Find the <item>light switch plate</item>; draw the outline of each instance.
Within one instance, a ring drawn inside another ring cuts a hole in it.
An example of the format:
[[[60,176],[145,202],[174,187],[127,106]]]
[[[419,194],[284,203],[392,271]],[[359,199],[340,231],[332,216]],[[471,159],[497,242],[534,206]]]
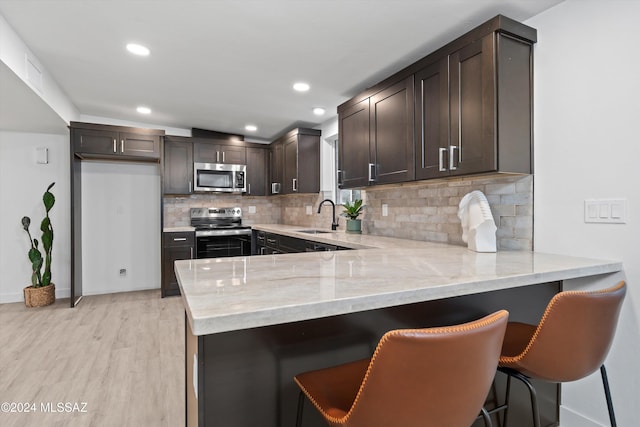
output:
[[[308,215],[312,215],[312,206],[308,205],[306,207],[306,214]]]
[[[584,203],[584,219],[585,223],[604,223],[617,224],[626,223],[627,211],[627,199],[586,199]]]
[[[382,204],[382,216],[384,217],[388,216],[388,204]]]

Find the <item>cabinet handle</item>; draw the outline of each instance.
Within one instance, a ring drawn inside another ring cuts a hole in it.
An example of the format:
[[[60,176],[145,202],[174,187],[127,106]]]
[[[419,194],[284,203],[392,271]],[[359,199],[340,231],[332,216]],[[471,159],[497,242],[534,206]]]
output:
[[[371,182],[375,182],[374,173],[375,164],[371,163],[369,163],[368,166],[368,181]]]
[[[439,148],[439,171],[443,172],[447,171],[447,169],[445,165],[444,157],[448,151],[447,148],[443,147],[441,148]]]
[[[459,147],[455,146],[450,146],[449,149],[449,170],[457,170],[457,166],[455,166],[455,151],[458,150],[459,152]]]
[[[225,163],[225,152],[222,152],[222,163]]]
[[[281,187],[280,183],[272,183],[271,185],[272,193],[274,194],[278,194],[280,193]]]
[[[188,239],[184,238],[173,238],[174,243],[175,242],[181,241],[185,241]]]
[[[342,177],[343,174],[341,173],[344,171],[340,170],[337,170],[337,176],[338,186],[341,186],[343,184]]]
[[[125,142],[123,138],[121,141],[121,153],[124,153],[125,149],[124,151],[124,144]]]
[[[190,247],[190,259],[191,259],[195,258],[193,256],[193,247]]]
[[[117,153],[117,142],[115,138],[113,140],[113,152],[116,153]]]
[[[216,163],[219,163],[219,153],[220,155],[219,151],[216,151]]]
[[[188,192],[191,193],[192,191],[192,183],[193,182],[189,181],[188,186]]]
[[[292,181],[292,190],[295,192],[299,191],[298,190],[297,180],[298,181],[296,178],[293,178]]]
[[[250,196],[251,192],[251,184],[249,183],[247,184],[248,188],[247,194],[249,194]]]

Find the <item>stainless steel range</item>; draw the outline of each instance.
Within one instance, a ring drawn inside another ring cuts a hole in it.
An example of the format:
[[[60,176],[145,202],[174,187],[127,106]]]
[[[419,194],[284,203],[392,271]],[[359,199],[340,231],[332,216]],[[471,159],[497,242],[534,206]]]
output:
[[[196,244],[196,258],[210,258],[251,255],[251,227],[242,225],[242,210],[238,207],[230,207],[226,208],[192,208],[190,212],[191,224],[195,228]]]

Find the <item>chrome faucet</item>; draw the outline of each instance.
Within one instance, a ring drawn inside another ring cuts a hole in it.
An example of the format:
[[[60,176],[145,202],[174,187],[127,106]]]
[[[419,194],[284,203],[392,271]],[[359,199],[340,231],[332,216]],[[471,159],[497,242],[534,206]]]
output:
[[[331,228],[332,230],[336,230],[338,226],[338,223],[336,218],[335,209],[335,204],[332,200],[328,199],[325,199],[320,203],[317,212],[319,215],[322,207],[325,202],[329,202],[332,206],[332,217],[333,223],[332,221]]]

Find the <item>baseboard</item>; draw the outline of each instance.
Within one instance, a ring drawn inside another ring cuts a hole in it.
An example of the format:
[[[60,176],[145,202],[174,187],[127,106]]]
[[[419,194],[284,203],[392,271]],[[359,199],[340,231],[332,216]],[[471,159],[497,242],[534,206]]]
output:
[[[24,302],[24,297],[23,292],[17,292],[13,293],[4,293],[0,294],[0,304],[9,303]],[[65,288],[59,289],[56,284],[56,299],[69,298],[70,294],[70,288]]]
[[[112,286],[107,288],[103,288],[89,289],[87,290],[83,289],[83,295],[86,296],[97,295],[101,295],[115,293],[129,292],[149,290],[159,290],[161,288],[156,284],[149,285],[145,285],[133,287],[130,285],[120,286],[122,287]]]
[[[606,426],[584,416],[584,415],[577,413],[567,407],[560,405],[560,420],[559,427],[606,427]]]

